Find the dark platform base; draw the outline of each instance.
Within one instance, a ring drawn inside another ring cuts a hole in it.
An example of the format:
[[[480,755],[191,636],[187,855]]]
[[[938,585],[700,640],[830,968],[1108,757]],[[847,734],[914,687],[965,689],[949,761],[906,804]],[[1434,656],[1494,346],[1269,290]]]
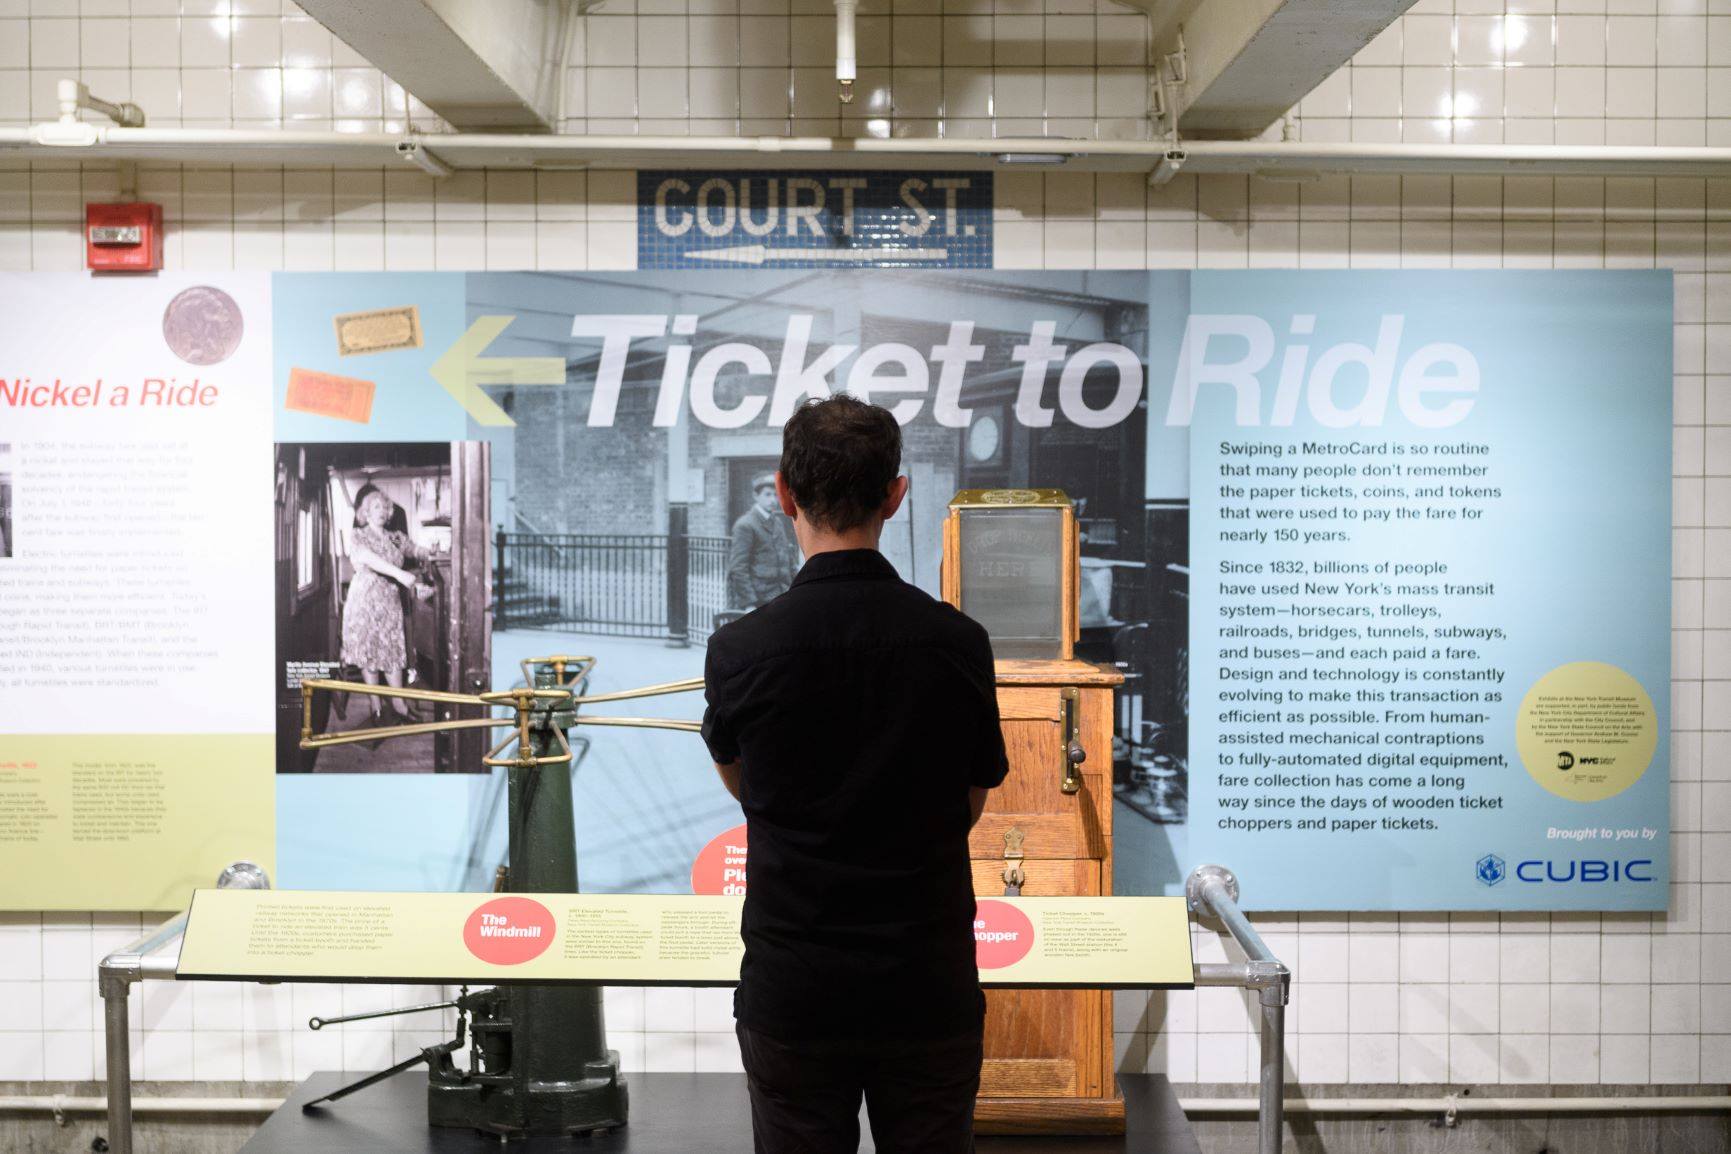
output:
[[[507,1149],[515,1154],[692,1154],[749,1154],[752,1150],[749,1103],[743,1074],[627,1074],[631,1101],[630,1123],[622,1129],[586,1138],[532,1138],[501,1145],[500,1139],[465,1131],[437,1129],[427,1126],[426,1072],[412,1069],[340,1101],[303,1112],[300,1104],[352,1081],[352,1075],[324,1072],[307,1079],[242,1149],[241,1154],[477,1154]],[[1199,1154],[1198,1143],[1164,1076],[1124,1075],[1120,1078],[1126,1109],[1126,1134],[1106,1137],[982,1136],[977,1143],[979,1154],[1142,1154]],[[868,1132],[862,1132],[861,1154],[875,1152]]]
[[[579,1081],[556,1083],[530,1083],[526,1091],[515,1085],[500,1087],[467,1083],[429,1081],[427,1088],[427,1115],[430,1126],[476,1131],[513,1138],[528,1135],[568,1136],[623,1126],[628,1118],[628,1087],[618,1070],[618,1054],[611,1052],[606,1060],[589,1063],[590,1076]]]

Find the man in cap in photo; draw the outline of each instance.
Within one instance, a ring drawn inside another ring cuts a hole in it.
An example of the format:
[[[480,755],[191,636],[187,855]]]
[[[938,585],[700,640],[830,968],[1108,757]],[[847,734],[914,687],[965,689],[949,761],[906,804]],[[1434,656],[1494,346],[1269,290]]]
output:
[[[753,505],[733,524],[727,566],[728,605],[733,609],[755,609],[783,593],[790,587],[798,567],[798,556],[785,516],[779,508],[774,472],[756,476],[752,481]]]

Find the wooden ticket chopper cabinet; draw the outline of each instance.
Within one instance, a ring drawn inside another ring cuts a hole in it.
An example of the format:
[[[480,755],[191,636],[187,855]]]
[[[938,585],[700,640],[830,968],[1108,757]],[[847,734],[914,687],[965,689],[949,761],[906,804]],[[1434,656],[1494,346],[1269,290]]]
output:
[[[1027,896],[1108,895],[1112,892],[1112,696],[1122,674],[1073,658],[1079,634],[1079,540],[1072,502],[1059,489],[963,490],[950,504],[943,535],[943,598],[983,623],[993,638],[998,701],[1010,770],[1005,783],[990,793],[984,815],[970,836],[974,888],[980,898],[1018,892]],[[974,1117],[980,1133],[1122,1133],[1126,1113],[1115,1080],[1112,993],[1096,989],[1002,989],[988,991],[982,1078]]]

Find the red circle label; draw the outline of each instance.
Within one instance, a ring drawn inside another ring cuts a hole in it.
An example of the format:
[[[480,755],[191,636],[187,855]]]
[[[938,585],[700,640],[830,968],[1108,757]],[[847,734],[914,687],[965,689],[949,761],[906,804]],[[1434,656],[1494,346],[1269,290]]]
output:
[[[490,900],[472,912],[465,924],[463,934],[465,945],[478,960],[497,965],[516,965],[535,959],[550,946],[555,932],[554,918],[545,906],[527,897],[509,896]]]
[[[691,892],[698,895],[741,895],[746,892],[747,826],[742,824],[715,837],[697,854],[691,872]]]
[[[976,961],[980,969],[999,969],[1011,965],[1027,956],[1034,944],[1035,931],[1030,919],[1018,908],[1005,902],[988,899],[977,901],[973,929],[976,945]]]

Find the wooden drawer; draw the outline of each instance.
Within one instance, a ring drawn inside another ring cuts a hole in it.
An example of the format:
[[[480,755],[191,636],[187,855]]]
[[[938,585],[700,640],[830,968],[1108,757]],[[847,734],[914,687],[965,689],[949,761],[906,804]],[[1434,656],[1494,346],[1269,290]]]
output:
[[[989,799],[986,811],[970,834],[970,856],[982,859],[1003,858],[1006,835],[1012,827],[1021,830],[1023,837],[1023,853],[1030,859],[1086,858],[1104,860],[1108,855],[1107,835],[1099,819],[1095,800],[1106,787],[1104,780],[1093,775],[1083,775],[1083,789],[1076,794],[1065,796],[1065,810],[1060,812],[1033,812],[996,807]]]
[[[1000,716],[1004,720],[1047,720],[1056,722],[1060,719],[1062,711],[1062,689],[1058,687],[998,687],[997,694]]]

